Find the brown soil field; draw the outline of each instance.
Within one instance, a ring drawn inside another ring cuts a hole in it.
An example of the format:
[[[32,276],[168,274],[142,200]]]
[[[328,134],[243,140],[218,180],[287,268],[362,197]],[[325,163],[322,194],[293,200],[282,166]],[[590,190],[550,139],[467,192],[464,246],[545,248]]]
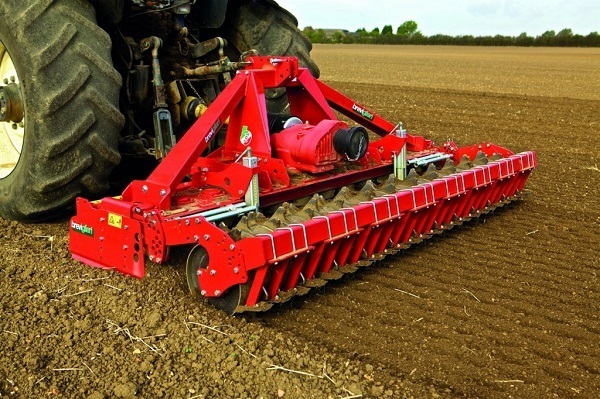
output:
[[[168,266],[148,265],[146,278],[140,280],[84,266],[72,260],[67,248],[67,220],[29,226],[0,219],[0,397],[14,398],[316,398],[597,398],[600,391],[600,266],[598,252],[600,245],[600,49],[555,49],[321,45],[312,51],[325,81],[393,121],[402,121],[409,131],[442,142],[450,138],[463,145],[489,140],[516,151],[537,150],[540,166],[526,186],[532,193],[525,200],[476,220],[344,278],[317,291],[261,314],[229,317],[187,293],[185,278],[185,251],[176,251]]]

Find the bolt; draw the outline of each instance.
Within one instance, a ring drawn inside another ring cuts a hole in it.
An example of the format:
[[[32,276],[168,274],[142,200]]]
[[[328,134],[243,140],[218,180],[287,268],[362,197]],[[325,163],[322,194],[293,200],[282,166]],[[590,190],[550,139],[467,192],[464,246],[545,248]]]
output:
[[[203,274],[202,270],[197,270],[197,276],[201,276]]]
[[[142,191],[143,193],[147,193],[148,191],[148,187],[147,185],[143,185],[142,187]]]
[[[201,293],[202,296],[206,296],[206,291],[204,290],[202,290]]]
[[[123,245],[122,249],[123,247],[123,250],[127,250],[129,248],[128,245]]]
[[[206,234],[205,236],[204,234],[204,239],[205,241],[209,241],[210,237],[210,235]]]
[[[232,252],[235,248],[235,244],[231,244],[230,246],[230,250],[232,250]]]
[[[240,189],[238,192],[239,195],[242,195],[243,193],[242,189],[241,191]]]
[[[123,228],[125,229],[123,230],[128,230],[129,228],[128,224],[127,226],[126,224]]]
[[[156,263],[161,263],[162,262],[162,258],[156,258]]]
[[[233,269],[234,274],[238,274],[239,272],[239,267],[238,269],[237,267]]]
[[[105,221],[105,218],[102,217],[98,220],[102,223]]]
[[[196,218],[195,221],[196,224],[200,224],[200,219],[198,218]]]
[[[221,295],[221,291],[220,290],[216,290],[214,294],[216,295],[214,296],[220,296]]]
[[[15,123],[13,123],[12,126],[13,129],[16,130],[18,129],[18,125]]]
[[[19,123],[19,127],[24,128],[25,125],[23,121]]]
[[[153,255],[149,255],[149,259],[150,261],[154,261],[154,256]]]
[[[138,207],[137,206],[134,210],[134,212],[138,214],[141,213],[141,209]]]
[[[199,237],[197,236],[195,236],[193,237],[195,242],[198,242],[199,241]]]
[[[215,276],[217,274],[216,270],[211,270],[210,273],[211,276]]]
[[[104,237],[99,237],[99,240],[100,242],[104,241]]]
[[[167,193],[165,189],[161,189],[160,191],[160,195],[163,197],[166,196]]]
[[[186,220],[185,223],[186,226],[189,226],[190,225],[190,221],[188,220]]]

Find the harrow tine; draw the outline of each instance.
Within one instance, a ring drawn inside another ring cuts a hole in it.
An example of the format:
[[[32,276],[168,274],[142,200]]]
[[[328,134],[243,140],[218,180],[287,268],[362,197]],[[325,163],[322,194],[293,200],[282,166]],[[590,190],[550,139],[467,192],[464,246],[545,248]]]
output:
[[[328,281],[320,278],[312,278],[306,282],[305,286],[309,288],[318,288],[323,286],[326,285],[327,282]]]
[[[397,180],[395,176],[393,175],[389,175],[386,181],[384,182],[379,186],[375,188],[375,196],[378,197],[383,197],[383,196],[392,194],[396,192],[396,186]]]
[[[442,168],[438,172],[441,178],[442,177],[450,175],[456,173],[456,167],[451,161],[447,161]]]
[[[467,170],[472,168],[473,166],[470,159],[467,155],[464,155],[456,166],[456,168],[458,172]]]
[[[487,155],[484,152],[480,151],[475,155],[477,156],[473,159],[472,164],[475,166],[479,166],[487,164],[489,162],[488,159]]]
[[[309,207],[305,205],[303,208],[299,208],[293,205],[290,205],[287,216],[290,223],[288,224],[296,224],[312,219],[315,215],[314,210]]]
[[[355,205],[361,202],[371,201],[375,196],[375,188],[374,183],[370,180],[368,180],[358,193],[353,197],[353,205]]]
[[[290,214],[289,210],[290,204],[286,202],[281,205],[277,209],[269,219],[269,220],[274,222],[275,223],[280,225],[280,226],[284,224],[289,224],[289,220],[288,219]]]
[[[332,269],[327,272],[324,272],[319,275],[320,278],[324,280],[329,281],[337,280],[343,277],[343,275],[339,270],[335,269]]]

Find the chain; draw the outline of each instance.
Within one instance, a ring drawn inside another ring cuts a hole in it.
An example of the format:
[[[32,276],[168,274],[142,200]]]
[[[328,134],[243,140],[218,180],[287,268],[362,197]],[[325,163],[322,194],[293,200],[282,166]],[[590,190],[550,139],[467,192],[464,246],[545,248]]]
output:
[[[192,84],[190,80],[188,79],[186,79],[186,82],[190,87],[196,96],[199,100],[202,100],[202,98],[195,88]]]

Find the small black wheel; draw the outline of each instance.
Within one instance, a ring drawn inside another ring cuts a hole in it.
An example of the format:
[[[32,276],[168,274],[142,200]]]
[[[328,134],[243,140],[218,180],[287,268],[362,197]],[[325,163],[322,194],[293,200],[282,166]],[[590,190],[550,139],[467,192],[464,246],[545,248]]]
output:
[[[186,274],[188,287],[191,293],[197,295],[201,294],[201,287],[199,286],[198,275],[199,271],[207,268],[209,259],[207,251],[201,245],[196,245],[189,254],[186,266]],[[218,297],[208,298],[209,303],[218,309],[232,316],[240,305],[242,300],[242,285],[237,285],[232,287]]]

